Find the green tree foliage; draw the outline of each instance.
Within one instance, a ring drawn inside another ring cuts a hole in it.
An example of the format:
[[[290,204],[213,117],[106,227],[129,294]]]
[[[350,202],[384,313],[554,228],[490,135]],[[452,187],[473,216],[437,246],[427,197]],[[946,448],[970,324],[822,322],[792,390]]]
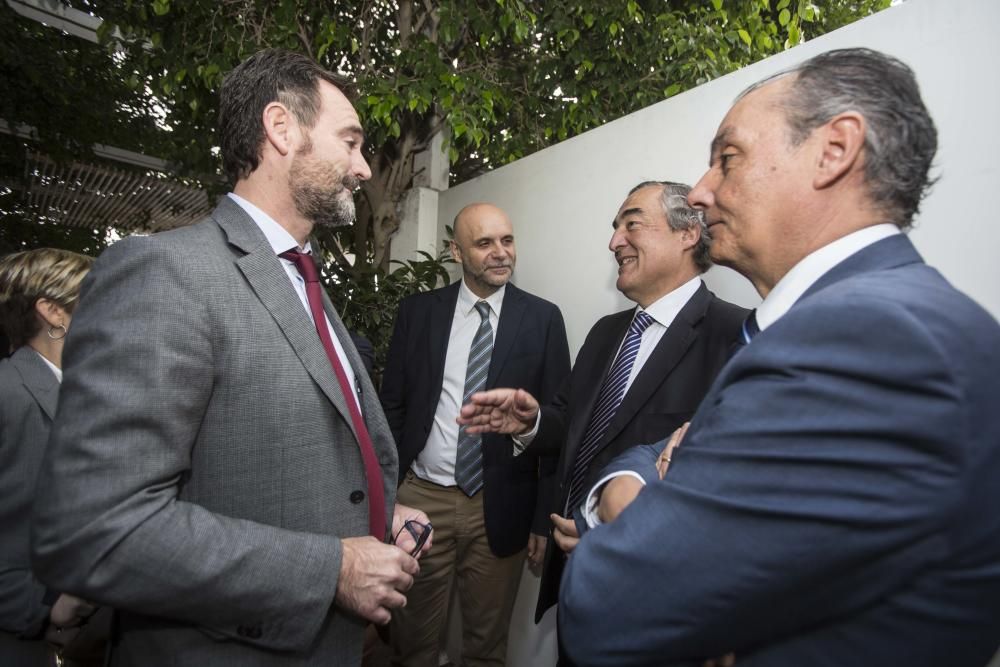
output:
[[[328,256],[327,276],[340,287],[331,294],[354,328],[375,338],[382,336],[399,295],[408,290],[432,287],[443,275],[434,257],[393,269],[388,262],[389,239],[399,225],[398,204],[414,179],[414,158],[438,131],[446,133],[453,182],[459,182],[688,89],[886,7],[890,0],[269,0],[68,0],[68,4],[106,20],[99,33],[105,48],[103,54],[66,43],[75,39],[22,25],[1,34],[3,89],[25,91],[14,102],[0,107],[0,116],[38,126],[47,118],[44,134],[76,149],[95,141],[141,151],[173,162],[182,176],[199,178],[220,173],[214,131],[219,86],[226,71],[263,46],[281,46],[301,51],[357,82],[357,106],[368,136],[367,155],[374,173],[358,200],[358,224],[334,234],[321,230],[318,241]],[[161,131],[150,135],[147,125],[154,116]]]
[[[388,239],[399,226],[398,203],[414,177],[413,158],[440,129],[449,132],[453,178],[458,182],[663,99],[887,6],[889,0],[724,0],[673,2],[658,0],[489,0],[477,2],[454,0],[248,0],[240,2],[152,0],[77,0],[74,4],[106,19],[101,36],[125,50],[122,68],[159,96],[173,140],[169,156],[191,175],[215,172],[218,158],[212,152],[217,93],[224,73],[253,51],[266,46],[282,46],[302,51],[357,81],[359,111],[367,131],[373,178],[363,186],[358,225],[335,242],[323,238],[324,245],[347,275],[365,270],[369,263],[386,268]],[[115,28],[125,37],[122,44],[110,37]]]
[[[403,297],[413,293],[433,289],[447,283],[449,279],[447,265],[452,262],[449,254],[444,250],[435,257],[420,250],[420,259],[397,262],[388,272],[372,265],[362,271],[349,274],[336,262],[329,263],[324,272],[323,280],[328,287],[328,291],[349,329],[366,337],[375,349],[374,371],[378,379],[384,366],[398,304]]]
[[[26,127],[34,129],[34,138],[29,141],[8,134],[0,135],[0,253],[45,246],[62,247],[94,255],[106,246],[106,230],[70,228],[39,220],[25,201],[22,183],[25,176],[27,149],[38,151],[60,162],[79,160],[99,162],[92,152],[93,144],[107,144],[153,155],[167,152],[167,142],[156,122],[153,97],[142,86],[142,78],[123,76],[108,48],[62,33],[14,13],[6,3],[0,3],[0,110],[0,118],[12,127]]]

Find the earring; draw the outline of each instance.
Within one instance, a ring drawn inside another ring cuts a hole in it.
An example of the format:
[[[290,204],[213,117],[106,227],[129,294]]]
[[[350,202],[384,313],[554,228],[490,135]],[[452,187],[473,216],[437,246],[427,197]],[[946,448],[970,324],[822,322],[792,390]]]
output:
[[[51,339],[56,340],[62,340],[67,334],[67,328],[61,324],[54,327],[53,326],[49,326],[47,334]],[[61,335],[54,335],[54,330],[61,330]]]

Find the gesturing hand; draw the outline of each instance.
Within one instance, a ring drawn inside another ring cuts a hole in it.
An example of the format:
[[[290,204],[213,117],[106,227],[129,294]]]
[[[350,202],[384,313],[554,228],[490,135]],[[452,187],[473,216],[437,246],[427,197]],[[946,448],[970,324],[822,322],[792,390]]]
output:
[[[338,605],[376,624],[386,625],[391,617],[391,609],[405,606],[407,600],[403,594],[413,585],[413,578],[419,571],[418,561],[398,547],[382,543],[371,536],[342,539],[342,558],[335,600]]]
[[[529,393],[521,389],[500,388],[488,391],[474,393],[462,408],[457,422],[466,427],[466,431],[470,433],[494,432],[504,434],[519,434],[529,431],[534,425],[539,409],[538,401]]]

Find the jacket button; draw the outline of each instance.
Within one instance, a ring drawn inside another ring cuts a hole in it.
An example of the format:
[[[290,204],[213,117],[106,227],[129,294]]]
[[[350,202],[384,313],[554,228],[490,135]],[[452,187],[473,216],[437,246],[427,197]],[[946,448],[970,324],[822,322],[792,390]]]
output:
[[[364,500],[365,496],[364,492],[360,490],[355,490],[350,494],[349,498],[351,503],[355,504],[359,504]]]

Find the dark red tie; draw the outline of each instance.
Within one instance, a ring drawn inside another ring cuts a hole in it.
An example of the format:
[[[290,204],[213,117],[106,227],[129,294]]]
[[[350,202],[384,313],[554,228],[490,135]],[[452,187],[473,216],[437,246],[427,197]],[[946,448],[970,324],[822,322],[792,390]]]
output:
[[[384,486],[381,468],[377,460],[369,433],[361,415],[355,395],[333,344],[323,307],[318,271],[311,255],[294,249],[281,253],[279,256],[294,263],[305,282],[307,296],[317,332],[339,383],[353,423],[358,436],[359,446],[364,463],[368,489],[370,534],[381,541],[385,540],[385,507]]]

